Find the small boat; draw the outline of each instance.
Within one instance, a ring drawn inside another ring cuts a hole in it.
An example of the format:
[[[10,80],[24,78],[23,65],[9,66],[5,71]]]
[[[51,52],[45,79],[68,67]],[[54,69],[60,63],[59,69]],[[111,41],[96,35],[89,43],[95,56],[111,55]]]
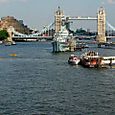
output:
[[[73,54],[69,57],[68,62],[68,63],[72,65],[76,65],[79,64],[80,60],[81,59],[77,56]]]
[[[11,46],[13,44],[9,41],[7,41],[6,43],[5,41],[5,46]]]
[[[14,41],[12,41],[12,45],[16,45],[16,42]]]
[[[14,53],[12,54],[11,54],[8,56],[15,57],[18,55]]]
[[[3,41],[0,41],[0,44],[3,44]]]
[[[5,46],[7,46],[16,45],[15,41],[6,41],[4,42]]]

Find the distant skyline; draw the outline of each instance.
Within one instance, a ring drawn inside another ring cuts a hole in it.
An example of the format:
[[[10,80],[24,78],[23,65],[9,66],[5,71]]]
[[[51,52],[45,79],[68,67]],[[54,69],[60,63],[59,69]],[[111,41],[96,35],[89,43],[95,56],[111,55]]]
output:
[[[39,29],[39,30],[43,28],[43,26],[48,25],[54,21],[54,14],[57,9],[58,6],[60,6],[62,10],[63,10],[65,15],[74,16],[96,16],[98,11],[99,7],[103,6],[105,8],[107,15],[107,19],[115,28],[115,13],[114,15],[115,7],[115,0],[0,0],[0,18],[8,16],[14,16],[16,19],[25,21],[24,22],[24,24],[33,29]],[[96,22],[93,22],[86,21],[82,22],[75,22],[71,25],[76,28],[82,27],[87,29],[89,28],[94,29],[96,25]]]

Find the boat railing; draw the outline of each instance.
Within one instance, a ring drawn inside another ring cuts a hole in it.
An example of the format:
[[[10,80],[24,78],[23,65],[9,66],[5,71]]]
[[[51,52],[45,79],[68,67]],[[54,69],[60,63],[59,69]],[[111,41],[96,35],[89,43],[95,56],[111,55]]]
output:
[[[111,60],[109,59],[114,60],[115,60],[115,56],[106,56],[108,57],[103,57],[104,60]]]
[[[101,58],[101,56],[87,56],[87,58]]]

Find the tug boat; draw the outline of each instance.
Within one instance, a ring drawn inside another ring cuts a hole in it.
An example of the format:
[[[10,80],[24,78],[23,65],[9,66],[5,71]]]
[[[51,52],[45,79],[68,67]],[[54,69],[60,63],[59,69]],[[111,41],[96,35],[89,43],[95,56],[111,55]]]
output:
[[[68,63],[72,65],[75,65],[79,64],[80,60],[81,59],[73,54],[69,57],[68,62]]]
[[[82,55],[80,59],[80,64],[84,66],[85,67],[91,67],[89,68],[93,67],[91,68],[97,68],[102,67],[100,68],[104,67],[105,69],[105,67],[114,66],[115,64],[115,56],[100,56],[99,57],[98,52],[90,51],[88,52],[87,52],[83,54]]]
[[[101,62],[101,58],[98,54],[98,52],[90,51],[88,52],[87,52],[83,54],[82,54],[80,62],[82,66],[83,65],[85,67],[97,67],[102,65]]]

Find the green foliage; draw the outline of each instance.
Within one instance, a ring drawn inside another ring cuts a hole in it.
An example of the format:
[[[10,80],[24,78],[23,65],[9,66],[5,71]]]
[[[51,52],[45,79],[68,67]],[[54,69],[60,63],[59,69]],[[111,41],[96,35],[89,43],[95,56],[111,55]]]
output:
[[[78,34],[85,34],[87,32],[81,28],[79,29],[77,29],[76,32]]]
[[[9,36],[8,32],[5,30],[0,30],[0,40],[4,40],[8,38]]]

